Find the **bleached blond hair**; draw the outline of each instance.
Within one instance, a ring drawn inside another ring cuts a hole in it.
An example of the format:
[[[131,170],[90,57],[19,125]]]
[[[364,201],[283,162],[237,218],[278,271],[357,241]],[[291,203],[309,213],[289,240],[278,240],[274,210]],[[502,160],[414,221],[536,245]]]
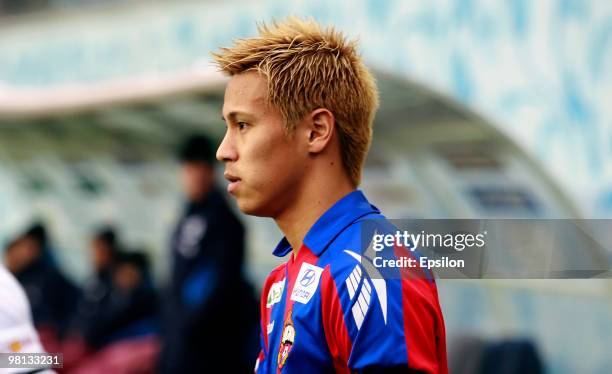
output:
[[[336,130],[339,137],[343,165],[354,186],[358,186],[361,178],[361,171],[371,142],[373,120],[378,104],[378,92],[374,78],[362,61],[357,51],[356,41],[346,39],[343,34],[331,27],[324,28],[312,20],[304,20],[292,16],[281,22],[273,21],[271,25],[258,24],[258,36],[250,38],[236,40],[231,48],[222,48],[212,55],[220,70],[231,76],[248,71],[257,71],[267,79],[267,102],[279,109],[284,121],[287,134],[291,134],[297,123],[313,110],[320,108],[328,109],[335,117]]]

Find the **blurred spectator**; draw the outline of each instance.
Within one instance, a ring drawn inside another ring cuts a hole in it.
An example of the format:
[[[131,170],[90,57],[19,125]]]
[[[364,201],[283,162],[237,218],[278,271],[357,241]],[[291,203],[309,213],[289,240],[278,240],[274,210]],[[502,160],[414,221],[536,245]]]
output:
[[[189,139],[180,151],[182,187],[187,199],[185,210],[176,227],[171,244],[172,270],[170,283],[165,298],[163,347],[161,367],[163,373],[229,372],[233,373],[252,372],[257,349],[258,317],[258,306],[251,287],[243,275],[244,249],[244,228],[230,208],[221,193],[215,188],[213,166],[214,152],[207,138],[196,136]]]
[[[115,230],[111,227],[104,227],[95,233],[91,241],[91,246],[93,264],[95,276],[101,280],[104,279],[105,281],[110,278],[110,274],[115,258],[119,251],[119,246]]]
[[[70,374],[132,373],[154,373],[156,359],[159,354],[159,343],[158,298],[154,289],[146,256],[141,252],[118,252],[116,242],[108,239],[116,236],[102,233],[91,242],[98,244],[93,246],[94,252],[101,249],[99,239],[103,239],[104,246],[114,242],[111,258],[104,269],[110,280],[108,291],[103,297],[96,299],[84,299],[80,311],[78,327],[85,339],[85,347],[80,347],[77,339],[73,340],[70,345],[64,345],[64,357],[71,351]],[[102,268],[97,266],[99,275]],[[94,261],[99,261],[98,257],[94,256]]]
[[[61,339],[68,327],[68,323],[74,312],[80,292],[78,288],[66,278],[58,268],[52,255],[51,248],[48,238],[47,231],[41,223],[36,223],[9,245],[5,253],[5,263],[7,267],[15,276],[22,285],[30,302],[34,323],[37,329],[46,331],[45,333]]]
[[[73,328],[79,331],[88,331],[88,326],[98,313],[108,302],[113,288],[112,279],[112,274],[116,260],[120,253],[118,241],[116,233],[114,229],[110,227],[105,227],[95,232],[90,242],[91,257],[94,272],[93,276],[86,284],[84,288],[83,296],[80,301]]]
[[[89,346],[97,349],[114,342],[125,339],[158,333],[158,322],[157,318],[158,306],[157,295],[153,287],[150,275],[148,262],[144,254],[139,252],[131,252],[115,255],[114,266],[110,274],[111,282],[108,294],[93,303],[89,304],[90,308],[84,316],[81,324],[84,337]]]
[[[63,342],[60,349],[64,354],[64,368],[71,373],[80,373],[133,372],[146,373],[154,371],[150,362],[154,362],[159,352],[159,341],[158,298],[154,289],[146,256],[140,252],[124,252],[114,229],[110,227],[104,227],[95,232],[90,242],[91,257],[94,274],[86,286],[79,304],[78,311],[72,324],[69,338]],[[130,346],[129,350],[122,355],[120,347]],[[134,362],[143,360],[149,362],[148,367]]]

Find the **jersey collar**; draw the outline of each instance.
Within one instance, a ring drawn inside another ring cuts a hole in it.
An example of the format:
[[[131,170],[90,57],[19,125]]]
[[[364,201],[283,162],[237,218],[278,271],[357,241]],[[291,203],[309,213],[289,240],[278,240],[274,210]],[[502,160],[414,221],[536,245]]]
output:
[[[335,237],[347,227],[358,219],[368,214],[377,213],[381,212],[373,205],[371,205],[365,196],[359,189],[346,195],[338,201],[321,216],[309,230],[304,239],[304,244],[314,255],[319,256],[328,246]],[[273,252],[274,256],[283,257],[289,253],[292,249],[285,236],[278,244]]]

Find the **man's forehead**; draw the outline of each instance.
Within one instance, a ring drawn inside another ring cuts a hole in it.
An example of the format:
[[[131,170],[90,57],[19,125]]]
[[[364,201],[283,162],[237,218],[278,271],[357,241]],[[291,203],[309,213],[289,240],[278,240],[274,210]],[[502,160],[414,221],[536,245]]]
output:
[[[256,72],[246,72],[232,76],[229,81],[226,88],[223,107],[223,117],[226,119],[230,118],[234,113],[238,113],[254,115],[265,113],[268,109],[267,94],[267,83],[266,79]]]
[[[266,102],[267,92],[267,80],[257,72],[245,72],[243,73],[237,74],[231,77],[227,85],[225,93],[225,100],[239,100],[243,102],[264,103]]]

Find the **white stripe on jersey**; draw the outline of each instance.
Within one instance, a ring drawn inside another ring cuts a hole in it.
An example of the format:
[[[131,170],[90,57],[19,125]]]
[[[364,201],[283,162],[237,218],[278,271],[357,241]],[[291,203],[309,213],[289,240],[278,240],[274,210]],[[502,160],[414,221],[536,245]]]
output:
[[[363,277],[362,271],[360,265],[357,264],[345,282],[347,286],[350,298],[354,303],[352,309],[352,314],[358,330],[361,328],[370,304],[371,296],[371,288],[370,281],[366,278]],[[356,291],[360,282],[363,282],[361,289],[358,295],[356,295]]]
[[[363,265],[366,266],[366,272],[371,280],[376,291],[376,295],[379,301],[385,324],[387,323],[387,291],[385,279],[383,278],[381,273],[369,262]],[[346,281],[350,299],[352,300],[357,289],[359,277],[357,277],[357,281],[353,284],[349,284],[349,280],[356,274],[362,275],[361,268],[358,264]],[[350,250],[344,250],[344,252],[354,258],[362,265],[362,256]],[[369,282],[366,280],[369,278],[364,278],[365,282],[368,286],[368,294],[372,294]],[[369,305],[370,296],[367,299]],[[353,307],[353,314],[355,317],[355,312]],[[362,325],[358,322],[358,328]],[[355,318],[356,322],[359,319]]]

